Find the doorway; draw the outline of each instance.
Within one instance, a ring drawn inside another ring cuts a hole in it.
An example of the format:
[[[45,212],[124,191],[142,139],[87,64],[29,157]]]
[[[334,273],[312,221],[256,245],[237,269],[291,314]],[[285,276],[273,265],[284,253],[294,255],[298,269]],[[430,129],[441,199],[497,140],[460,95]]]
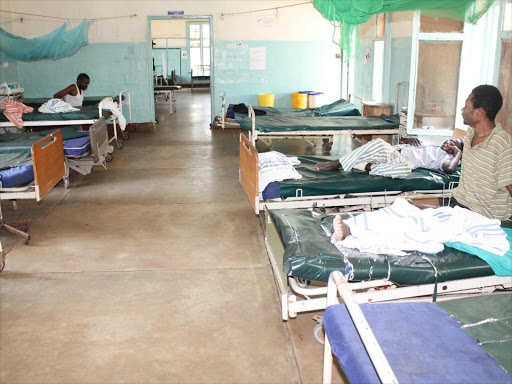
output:
[[[150,52],[149,73],[151,74],[149,79],[151,91],[154,96],[155,87],[166,85],[178,85],[182,87],[182,91],[177,92],[177,97],[179,101],[179,92],[190,90],[196,92],[199,87],[201,92],[209,92],[211,116],[213,116],[213,104],[212,99],[214,90],[213,81],[214,72],[212,67],[213,59],[212,16],[148,16],[148,45]],[[155,106],[152,102],[152,114],[155,119]]]

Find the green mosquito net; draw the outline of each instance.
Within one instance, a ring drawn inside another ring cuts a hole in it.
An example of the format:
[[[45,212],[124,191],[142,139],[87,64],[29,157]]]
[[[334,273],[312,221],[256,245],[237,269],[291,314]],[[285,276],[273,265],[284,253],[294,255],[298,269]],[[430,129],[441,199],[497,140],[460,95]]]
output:
[[[375,14],[408,11],[421,11],[424,16],[447,18],[466,22],[475,23],[483,16],[496,0],[312,0],[313,6],[321,13],[323,17],[332,22],[336,31],[338,26],[341,30],[339,41],[333,38],[343,51],[344,60],[348,61],[358,49],[359,38],[357,26],[368,21]]]
[[[28,39],[8,33],[4,29],[0,28],[0,62],[12,60],[27,61],[33,61],[43,59],[56,59],[72,55],[82,47],[88,44],[88,31],[91,21],[84,21],[75,28],[67,31],[65,23],[55,30],[43,36],[36,38]]]

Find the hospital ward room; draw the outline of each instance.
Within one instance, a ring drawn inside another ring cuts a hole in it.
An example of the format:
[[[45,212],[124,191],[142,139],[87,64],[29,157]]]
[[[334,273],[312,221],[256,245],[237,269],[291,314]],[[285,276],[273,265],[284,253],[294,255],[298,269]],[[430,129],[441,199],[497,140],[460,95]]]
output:
[[[0,384],[101,384],[124,383],[257,384],[442,384],[512,383],[512,0],[295,0],[227,1],[1,0],[0,11]]]

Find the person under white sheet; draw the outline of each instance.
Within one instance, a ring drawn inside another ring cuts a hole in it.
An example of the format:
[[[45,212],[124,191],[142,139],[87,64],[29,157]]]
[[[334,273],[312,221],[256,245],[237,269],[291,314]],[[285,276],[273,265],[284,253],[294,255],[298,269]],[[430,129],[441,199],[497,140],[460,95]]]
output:
[[[338,246],[358,249],[363,252],[382,254],[406,255],[405,251],[418,251],[430,254],[438,253],[444,249],[443,243],[450,242],[460,242],[474,246],[501,256],[508,252],[510,245],[502,228],[500,220],[490,219],[464,208],[458,207],[447,207],[431,208],[422,210],[414,206],[402,198],[398,198],[392,205],[372,212],[366,212],[342,221],[340,214],[336,216],[333,222],[333,229],[332,242]]]

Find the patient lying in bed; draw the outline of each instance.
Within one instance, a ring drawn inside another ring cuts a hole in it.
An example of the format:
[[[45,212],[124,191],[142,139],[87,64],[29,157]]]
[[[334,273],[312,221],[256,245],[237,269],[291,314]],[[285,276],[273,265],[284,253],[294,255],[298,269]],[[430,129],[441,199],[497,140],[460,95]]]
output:
[[[371,212],[366,212],[343,221],[339,214],[334,218],[332,240],[335,245],[347,248],[355,248],[363,252],[403,256],[408,251],[418,251],[429,254],[434,254],[443,250],[446,243],[462,243],[474,248],[500,256],[505,256],[508,252],[510,247],[506,232],[502,229],[500,220],[489,219],[479,214],[460,207],[444,207],[422,210],[412,205],[404,199],[399,198],[390,206]],[[512,274],[512,256],[501,260],[508,264],[508,268]],[[465,250],[480,257],[480,254]]]
[[[417,168],[440,169],[447,173],[453,173],[456,169],[461,159],[463,142],[459,139],[451,139],[444,142],[440,147],[431,145],[424,146],[417,140],[411,144],[392,146],[381,139],[375,139],[364,145],[345,155],[338,160],[327,162],[317,163],[315,168],[319,171],[329,171],[339,169],[341,166],[345,171],[349,171],[353,168],[370,172],[370,174],[394,178],[404,178],[408,176],[412,170]]]

